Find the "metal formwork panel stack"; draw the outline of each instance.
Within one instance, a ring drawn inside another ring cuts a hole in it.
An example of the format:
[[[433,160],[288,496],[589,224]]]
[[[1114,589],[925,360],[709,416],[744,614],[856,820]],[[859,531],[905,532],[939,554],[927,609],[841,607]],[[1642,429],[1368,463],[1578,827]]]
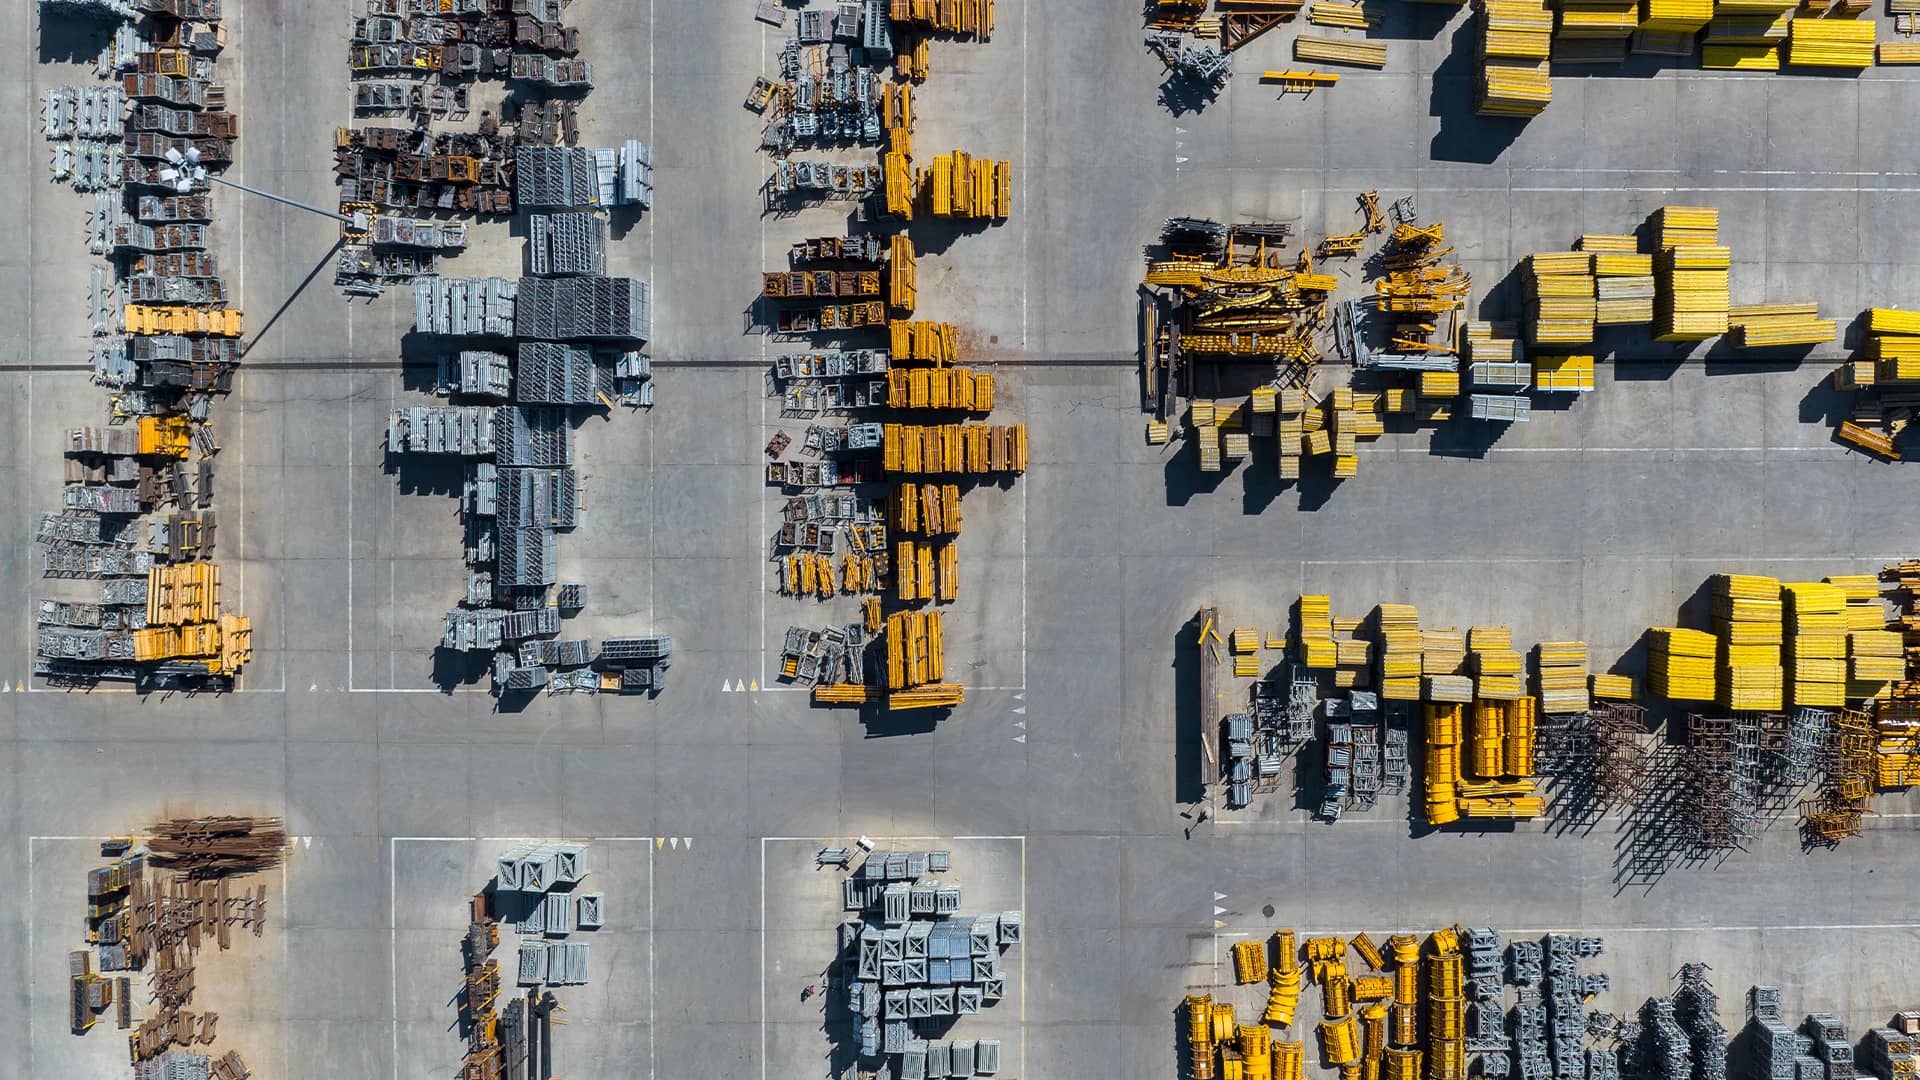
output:
[[[416,406],[392,411],[389,418],[387,444],[389,451],[483,456],[493,453],[500,424],[498,413],[514,411],[486,406]]]
[[[577,475],[571,467],[545,468],[510,468],[497,469],[495,513],[501,528],[538,528],[545,529],[574,528],[578,523],[579,504]]]
[[[441,382],[450,392],[466,395],[504,399],[511,394],[512,384],[511,359],[503,353],[489,350],[463,350],[455,357],[442,359],[447,368]]]
[[[502,525],[498,529],[496,560],[496,584],[505,587],[534,587],[554,584],[557,576],[557,553],[555,533],[549,529],[517,527]]]
[[[640,279],[599,277],[556,278],[522,278],[514,326],[516,337],[553,340],[597,339],[646,340],[650,335],[649,285]]]
[[[456,651],[489,651],[499,648],[503,642],[502,626],[506,613],[492,609],[457,609],[445,615],[442,647]]]
[[[520,208],[539,207],[569,208],[599,205],[599,188],[597,183],[595,154],[591,148],[522,146],[515,149],[515,202]]]
[[[536,276],[597,276],[605,273],[606,222],[598,215],[590,212],[575,211],[551,214],[536,214],[529,217],[529,272]]]
[[[573,433],[564,410],[553,408],[509,406],[492,410],[492,442],[500,466],[565,467],[573,463]]]
[[[614,205],[634,205],[651,210],[653,202],[653,151],[649,145],[638,140],[626,140],[618,150],[618,187],[612,200]]]
[[[589,348],[553,342],[527,341],[518,345],[516,380],[518,401],[527,404],[550,405],[592,405],[598,400],[593,353]]]

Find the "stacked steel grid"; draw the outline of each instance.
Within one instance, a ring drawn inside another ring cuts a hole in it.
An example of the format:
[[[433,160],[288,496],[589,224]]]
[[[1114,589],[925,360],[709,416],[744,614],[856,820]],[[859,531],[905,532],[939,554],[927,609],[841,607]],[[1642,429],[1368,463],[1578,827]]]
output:
[[[840,924],[837,985],[844,987],[846,1005],[854,1020],[857,1054],[863,1059],[888,1059],[902,1078],[952,1075],[955,1058],[974,1057],[973,1068],[988,1076],[998,1068],[998,1042],[984,1054],[985,1042],[940,1039],[960,1018],[991,1007],[1005,995],[1006,980],[1001,956],[1024,937],[1021,912],[961,916],[961,889],[934,876],[950,869],[950,854],[944,851],[874,852],[843,881],[843,909],[851,915]]]
[[[111,41],[96,67],[106,86],[51,88],[40,101],[43,130],[54,143],[54,175],[94,194],[87,220],[90,251],[113,260],[92,269],[90,303],[94,382],[113,390],[114,428],[68,430],[61,513],[42,517],[39,536],[48,577],[102,579],[104,592],[78,602],[47,600],[39,605],[35,675],[71,685],[125,679],[144,689],[172,686],[228,688],[251,655],[250,622],[218,607],[215,583],[192,617],[154,626],[123,594],[136,578],[172,581],[175,574],[208,571],[218,531],[212,478],[218,445],[208,421],[214,399],[229,392],[239,356],[240,312],[226,307],[230,293],[214,256],[205,250],[212,211],[204,173],[228,163],[239,126],[214,75],[223,39],[217,0],[142,0],[131,4],[42,4],[50,16],[83,12],[117,21]],[[155,17],[137,24],[125,21],[142,13]]]

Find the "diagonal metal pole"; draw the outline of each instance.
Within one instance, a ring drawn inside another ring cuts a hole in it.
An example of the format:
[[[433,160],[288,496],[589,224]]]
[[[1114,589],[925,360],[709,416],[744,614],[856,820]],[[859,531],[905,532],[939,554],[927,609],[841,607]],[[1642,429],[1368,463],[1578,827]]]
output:
[[[360,229],[367,227],[364,214],[356,215],[351,217],[219,177],[207,173],[206,180],[266,198],[273,201],[320,215]]]

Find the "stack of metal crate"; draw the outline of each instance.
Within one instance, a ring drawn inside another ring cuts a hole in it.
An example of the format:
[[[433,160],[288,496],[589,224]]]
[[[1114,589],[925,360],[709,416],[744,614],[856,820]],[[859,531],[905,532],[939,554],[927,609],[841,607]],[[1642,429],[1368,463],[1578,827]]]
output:
[[[849,974],[846,1003],[854,1020],[862,1058],[898,1057],[898,1075],[952,1075],[932,1070],[935,1065],[951,1071],[956,1045],[963,1058],[977,1043],[961,1044],[924,1036],[940,1034],[959,1017],[979,1012],[1004,996],[1006,980],[1000,966],[1000,954],[1021,940],[1023,921],[1019,911],[960,917],[960,889],[930,877],[950,867],[948,852],[876,853],[843,881],[844,908],[855,915],[841,924],[839,942]],[[989,1074],[997,1068],[997,1044],[990,1056],[979,1055],[973,1065]]]

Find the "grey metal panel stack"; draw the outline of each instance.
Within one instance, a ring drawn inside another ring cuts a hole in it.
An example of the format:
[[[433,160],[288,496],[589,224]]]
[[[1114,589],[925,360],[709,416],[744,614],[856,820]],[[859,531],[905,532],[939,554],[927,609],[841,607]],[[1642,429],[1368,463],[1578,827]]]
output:
[[[650,336],[649,290],[646,282],[633,278],[582,277],[557,279],[529,278],[521,280],[513,332],[521,338],[552,340],[592,339],[645,340]]]
[[[572,431],[564,411],[559,409],[512,406],[492,410],[492,441],[499,465],[545,467],[571,465],[573,461]]]
[[[512,361],[505,353],[489,350],[464,350],[453,357],[443,358],[444,373],[441,382],[451,392],[463,395],[506,399],[512,392]]]
[[[536,276],[596,276],[605,274],[606,224],[600,216],[591,212],[574,211],[551,214],[533,214],[529,220],[529,272]]]
[[[515,148],[515,203],[520,208],[552,207],[567,208],[600,205],[594,152],[591,148],[523,146]]]
[[[653,203],[653,151],[649,145],[638,140],[626,140],[618,150],[618,187],[613,202],[617,205],[634,205],[651,210]]]
[[[530,588],[554,584],[557,574],[556,534],[549,529],[518,527],[502,525],[498,530],[498,547],[496,561],[495,581],[497,586],[509,588]],[[523,614],[515,611],[506,617]]]
[[[1470,417],[1477,420],[1512,422],[1527,422],[1530,418],[1530,398],[1523,396],[1513,395],[1469,394]]]
[[[525,404],[556,405],[591,405],[598,401],[593,351],[586,347],[546,341],[523,341],[518,345],[516,370],[517,400]]]
[[[208,1055],[179,1050],[174,1050],[135,1064],[134,1073],[136,1080],[208,1080],[211,1076],[211,1060]]]
[[[503,278],[449,278],[429,275],[415,279],[415,331],[426,334],[511,336],[515,323],[517,283]]]
[[[468,610],[457,609],[445,615],[442,647],[456,651],[491,651],[499,648],[503,644],[502,622],[506,613],[491,609]]]
[[[404,452],[484,456],[495,452],[497,433],[501,425],[498,413],[515,411],[484,406],[415,406],[392,411],[389,418],[387,444],[389,452],[400,453]]]

